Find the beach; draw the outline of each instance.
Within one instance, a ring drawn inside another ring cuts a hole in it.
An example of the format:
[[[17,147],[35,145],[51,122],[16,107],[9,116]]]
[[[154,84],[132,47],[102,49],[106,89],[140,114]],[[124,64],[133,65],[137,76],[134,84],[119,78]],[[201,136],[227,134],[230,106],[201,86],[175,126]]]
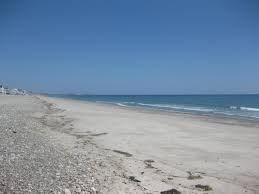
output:
[[[17,190],[17,193],[38,192],[49,193],[51,188],[52,192],[91,193],[158,193],[169,190],[173,193],[223,193],[228,194],[251,193],[259,193],[259,122],[177,113],[172,113],[155,110],[129,107],[121,107],[113,105],[43,96],[0,96],[1,142],[2,159],[0,182],[1,180],[0,192]],[[25,166],[27,170],[22,170]]]

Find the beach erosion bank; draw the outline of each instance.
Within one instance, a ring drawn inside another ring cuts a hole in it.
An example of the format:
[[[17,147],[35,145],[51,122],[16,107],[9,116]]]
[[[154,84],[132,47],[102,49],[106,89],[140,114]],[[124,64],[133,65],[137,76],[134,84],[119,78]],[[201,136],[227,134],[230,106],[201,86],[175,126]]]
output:
[[[40,178],[36,180],[30,180],[32,176],[28,176],[20,183],[17,179],[21,178],[23,171],[18,173],[12,167],[25,161],[20,156],[13,155],[14,163],[7,163],[12,171],[6,171],[7,166],[1,165],[1,179],[2,183],[6,174],[10,178],[4,183],[12,182],[13,187],[22,184],[21,189],[28,189],[28,183],[31,191],[45,190],[42,185],[46,184],[44,177],[54,177],[52,182],[53,190],[63,192],[67,189],[71,192],[93,192],[98,191],[102,193],[159,193],[166,190],[175,189],[182,193],[259,193],[259,124],[254,122],[215,118],[186,114],[168,113],[137,108],[119,107],[105,104],[72,100],[42,96],[20,96],[4,97],[0,96],[1,116],[1,130],[3,131],[1,149],[6,151],[6,158],[10,160],[8,152],[14,152],[5,148],[18,144],[24,145],[30,150],[21,150],[25,153],[31,150],[42,150],[41,152],[35,151],[35,156],[31,161],[37,160],[38,156],[50,158],[48,167],[44,160],[39,164],[46,169],[51,168],[48,173],[43,172],[42,183]],[[39,169],[38,162],[34,162],[36,168],[29,168],[32,175]],[[43,144],[57,152],[49,152],[39,146]],[[11,187],[1,186],[1,192],[4,188],[11,189]],[[7,126],[12,124],[12,127],[9,132]],[[27,142],[36,142],[30,146]],[[24,121],[22,125],[17,118]],[[12,131],[19,128],[16,134]],[[6,135],[12,141],[7,141]],[[23,158],[30,157],[25,154]],[[35,143],[40,139],[40,144]],[[10,146],[8,142],[14,142]],[[25,131],[27,135],[22,135]]]

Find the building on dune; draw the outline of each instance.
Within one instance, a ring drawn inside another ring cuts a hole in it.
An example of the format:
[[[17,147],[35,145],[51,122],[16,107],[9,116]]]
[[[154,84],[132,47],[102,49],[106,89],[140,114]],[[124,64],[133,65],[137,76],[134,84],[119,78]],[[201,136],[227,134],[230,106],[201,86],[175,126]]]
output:
[[[14,88],[15,89],[10,89],[7,87],[2,86],[4,85],[0,85],[0,94],[11,95],[27,95],[28,93],[26,90]]]
[[[6,95],[10,95],[10,89],[8,87],[4,87],[5,93]]]
[[[5,94],[5,87],[4,89],[3,85],[0,85],[0,94]]]
[[[19,95],[20,93],[18,89],[15,88],[10,90],[10,94],[15,95]]]

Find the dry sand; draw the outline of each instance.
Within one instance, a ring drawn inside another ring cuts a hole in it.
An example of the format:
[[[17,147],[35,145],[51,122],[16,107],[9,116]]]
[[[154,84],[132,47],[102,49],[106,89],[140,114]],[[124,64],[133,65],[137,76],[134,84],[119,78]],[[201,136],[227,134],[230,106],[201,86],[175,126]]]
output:
[[[57,98],[53,98],[40,96],[39,98],[63,110],[62,115],[73,120],[73,126],[68,133],[74,135],[78,135],[95,146],[114,161],[120,164],[119,175],[134,183],[136,187],[143,188],[134,191],[125,188],[119,179],[110,185],[111,190],[106,193],[159,193],[162,191],[174,188],[183,193],[223,193],[227,194],[250,193],[259,193],[259,127],[258,123],[191,115],[174,113],[164,113],[158,111],[119,107],[110,105]],[[213,190],[207,191],[198,187],[199,183],[201,185],[207,185]]]

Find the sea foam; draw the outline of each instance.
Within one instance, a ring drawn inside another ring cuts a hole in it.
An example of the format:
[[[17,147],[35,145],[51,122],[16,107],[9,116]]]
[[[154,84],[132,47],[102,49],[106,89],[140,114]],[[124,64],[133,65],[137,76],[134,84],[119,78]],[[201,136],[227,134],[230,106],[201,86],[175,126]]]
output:
[[[139,105],[152,107],[159,108],[164,108],[173,109],[180,110],[193,111],[208,112],[212,112],[215,110],[213,109],[206,108],[200,107],[189,107],[177,105],[170,105],[154,104],[138,103],[137,104]]]
[[[254,111],[259,112],[259,108],[247,107],[240,107],[241,110],[252,111]]]

